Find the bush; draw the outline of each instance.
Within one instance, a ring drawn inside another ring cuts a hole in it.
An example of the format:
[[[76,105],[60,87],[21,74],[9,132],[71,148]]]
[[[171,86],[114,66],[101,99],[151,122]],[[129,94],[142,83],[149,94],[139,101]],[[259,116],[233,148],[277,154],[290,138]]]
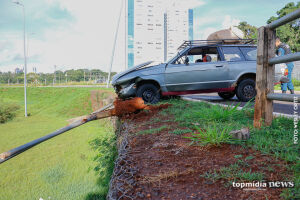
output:
[[[0,103],[0,123],[4,123],[8,121],[13,119],[16,115],[16,112],[19,108],[19,106],[15,104],[9,104],[1,102]]]
[[[223,127],[218,129],[215,123],[213,127],[209,126],[207,126],[205,130],[202,129],[196,126],[195,127],[199,133],[192,133],[191,137],[183,137],[189,139],[192,141],[191,144],[195,143],[203,146],[208,145],[216,146],[220,146],[225,143],[231,144],[238,143],[238,140],[234,139],[229,133],[231,130],[232,129],[228,126]]]
[[[292,82],[294,86],[300,86],[300,80],[294,79],[292,79]]]

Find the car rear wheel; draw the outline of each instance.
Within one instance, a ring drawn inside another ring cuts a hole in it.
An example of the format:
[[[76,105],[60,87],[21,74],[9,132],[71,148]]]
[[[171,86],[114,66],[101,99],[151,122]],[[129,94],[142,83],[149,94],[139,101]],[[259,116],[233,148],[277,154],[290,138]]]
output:
[[[218,95],[222,98],[226,100],[233,98],[235,96],[235,92],[219,92]]]
[[[243,79],[238,85],[236,89],[236,95],[240,101],[244,101],[245,102],[249,101],[256,96],[255,83],[255,81],[251,79]]]
[[[155,104],[159,102],[161,96],[159,90],[155,85],[151,84],[144,84],[140,86],[139,86],[137,90],[137,96],[142,98],[143,99],[145,103]]]

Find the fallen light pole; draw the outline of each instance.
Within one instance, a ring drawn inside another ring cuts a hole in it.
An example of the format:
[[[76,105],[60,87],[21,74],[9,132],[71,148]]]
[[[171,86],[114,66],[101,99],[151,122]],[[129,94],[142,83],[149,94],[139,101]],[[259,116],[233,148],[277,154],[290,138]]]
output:
[[[132,113],[136,111],[141,110],[147,107],[142,99],[143,98],[134,98],[129,100],[123,101],[118,99],[114,101],[114,103],[106,106],[86,116],[82,117],[80,118],[82,119],[77,120],[70,124],[47,135],[42,137],[20,146],[3,153],[0,154],[0,164],[21,153],[47,140],[61,134],[86,123],[95,120],[105,118],[113,116],[123,116],[121,115]]]

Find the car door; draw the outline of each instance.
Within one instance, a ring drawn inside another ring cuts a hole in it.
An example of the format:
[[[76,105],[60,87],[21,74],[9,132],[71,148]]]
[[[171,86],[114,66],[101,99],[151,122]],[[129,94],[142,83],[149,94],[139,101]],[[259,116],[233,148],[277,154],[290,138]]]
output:
[[[167,65],[165,73],[165,79],[166,87],[168,91],[186,91],[203,90],[212,89],[223,88],[227,87],[228,75],[228,66],[227,62],[219,60],[218,62],[217,60],[210,62],[195,62],[190,58],[190,63],[186,64],[177,64],[174,62]],[[219,53],[217,48],[214,46],[216,52]],[[189,56],[189,52],[187,55],[182,56]]]
[[[222,52],[223,57],[224,55],[224,60],[228,63],[229,69],[229,78],[236,81],[241,74],[252,73],[256,73],[256,64],[256,60],[252,59],[246,60],[245,57],[238,46],[224,46],[221,48]]]

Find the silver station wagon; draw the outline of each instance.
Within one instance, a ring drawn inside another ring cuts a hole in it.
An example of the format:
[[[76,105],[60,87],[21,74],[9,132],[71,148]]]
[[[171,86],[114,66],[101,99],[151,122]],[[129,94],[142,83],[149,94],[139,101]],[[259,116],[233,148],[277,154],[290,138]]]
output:
[[[145,102],[150,103],[156,103],[164,96],[169,96],[190,94],[203,93],[212,93],[216,92],[224,99],[234,98],[235,94],[240,101],[250,101],[256,94],[255,85],[257,46],[247,43],[250,40],[243,40],[238,44],[227,44],[222,41],[208,41],[198,40],[196,41],[185,41],[178,49],[178,54],[167,62],[159,64],[154,64],[150,61],[139,65],[117,74],[111,80],[116,92],[120,98],[138,97],[142,97]],[[275,82],[279,82],[282,75],[283,65],[275,65]]]

